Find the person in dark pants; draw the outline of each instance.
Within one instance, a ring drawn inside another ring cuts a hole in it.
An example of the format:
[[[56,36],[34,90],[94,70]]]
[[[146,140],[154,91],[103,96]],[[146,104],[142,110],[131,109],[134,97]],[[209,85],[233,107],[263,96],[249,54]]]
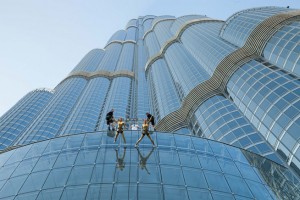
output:
[[[147,118],[148,125],[150,122],[152,126],[155,131],[155,121],[154,116],[147,112],[146,114]]]
[[[113,130],[114,130],[114,126],[112,124],[114,121],[114,116],[113,115],[114,109],[110,109],[112,110],[106,114],[106,120],[108,127],[109,132],[111,129],[111,125]]]

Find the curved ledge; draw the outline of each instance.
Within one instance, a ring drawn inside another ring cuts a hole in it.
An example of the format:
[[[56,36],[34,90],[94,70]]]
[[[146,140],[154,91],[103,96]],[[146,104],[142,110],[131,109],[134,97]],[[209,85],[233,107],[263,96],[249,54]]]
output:
[[[153,19],[157,17],[158,16],[152,15],[147,15],[143,17],[142,24],[144,24],[144,22],[150,19]]]
[[[33,92],[39,92],[39,91],[52,93],[52,94],[56,91],[54,89],[44,88],[38,88],[32,91]]]
[[[224,25],[222,27],[220,33],[221,38],[223,34],[223,33],[226,28],[234,18],[235,18],[241,14],[249,11],[256,10],[264,8],[275,8],[275,6],[266,6],[264,7],[260,7],[247,9],[239,11],[233,14],[226,20]]]
[[[91,72],[79,71],[71,73],[62,81],[61,82],[65,81],[67,79],[78,76],[85,77],[83,78],[89,79],[97,77],[104,77],[110,79],[112,79],[116,77],[125,77],[134,78],[135,75],[134,72],[123,70],[121,70],[113,72],[101,70],[93,72]]]
[[[129,28],[134,27],[135,28],[139,28],[135,25],[131,25],[127,27],[126,26],[126,30]]]
[[[125,43],[131,43],[136,44],[136,41],[130,40],[123,41],[119,40],[114,40],[112,41],[105,45],[107,46],[103,47],[105,48],[111,44],[114,43],[124,44]]]
[[[177,42],[185,30],[192,25],[204,22],[224,22],[221,20],[216,20],[209,18],[201,18],[203,19],[199,19],[191,20],[182,25],[180,29],[177,32],[174,37],[173,37],[167,41],[166,42],[161,48],[159,52],[160,53],[158,53],[150,58],[147,62],[145,68],[146,73],[152,64],[157,60],[163,57],[163,56],[165,52],[168,48],[170,46],[174,43]]]
[[[212,96],[220,93],[224,94],[226,87],[227,82],[233,73],[243,64],[255,58],[260,58],[260,56],[263,51],[263,49],[268,40],[281,26],[287,23],[294,18],[300,17],[300,10],[295,11],[291,11],[286,13],[282,13],[272,16],[268,18],[262,22],[252,31],[243,47],[235,51],[224,58],[219,64],[210,79],[202,83],[201,83],[191,90],[191,92],[187,95],[182,103],[182,106],[178,110],[173,112],[169,114],[159,121],[155,128],[160,131],[166,131],[175,130],[181,127],[187,126],[187,119],[189,115],[194,113],[198,107],[200,105],[207,99]]]
[[[174,20],[177,18],[164,18],[160,20],[159,20],[153,24],[151,28],[143,35],[143,41],[144,39],[147,35],[148,34],[152,31],[153,31],[153,30],[157,24],[164,21]]]

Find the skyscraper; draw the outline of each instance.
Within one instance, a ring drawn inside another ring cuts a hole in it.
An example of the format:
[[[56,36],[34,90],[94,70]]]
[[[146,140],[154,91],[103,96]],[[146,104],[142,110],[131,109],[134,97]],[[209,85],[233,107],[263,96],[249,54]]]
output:
[[[179,17],[169,16],[146,16],[130,20],[124,30],[117,31],[110,39],[104,48],[91,50],[68,75],[53,89],[38,89],[29,93],[0,118],[0,199],[203,199],[300,199],[300,80],[300,10],[274,7],[264,7],[245,10],[235,13],[225,21],[212,19],[201,15],[191,15]],[[156,120],[156,131],[151,132],[156,148],[145,138],[136,149],[134,145],[142,131],[130,130],[130,124],[140,124],[146,112],[152,113]],[[113,144],[115,132],[107,130],[105,115],[112,107],[116,118],[121,117],[125,118],[126,126],[125,135],[127,142],[119,141]]]

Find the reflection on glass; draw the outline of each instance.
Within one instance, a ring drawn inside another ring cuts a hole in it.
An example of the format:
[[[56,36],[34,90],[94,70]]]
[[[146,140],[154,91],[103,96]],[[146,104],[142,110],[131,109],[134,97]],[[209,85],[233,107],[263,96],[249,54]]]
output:
[[[153,147],[150,152],[149,152],[147,156],[143,156],[143,155],[140,151],[138,147],[137,149],[139,156],[139,161],[140,167],[143,171],[144,168],[149,175],[150,173],[147,168],[146,166],[147,162],[147,161],[153,152],[154,151],[154,147]]]
[[[126,147],[124,147],[124,151],[122,156],[120,158],[119,155],[118,149],[115,149],[116,155],[116,162],[117,160],[116,166],[118,169],[122,171],[125,167],[125,163],[124,160],[126,153]]]

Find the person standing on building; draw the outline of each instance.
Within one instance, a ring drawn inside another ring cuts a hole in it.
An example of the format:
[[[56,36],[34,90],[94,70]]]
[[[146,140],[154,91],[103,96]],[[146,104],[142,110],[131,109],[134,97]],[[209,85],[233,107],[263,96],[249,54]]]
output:
[[[152,126],[155,131],[155,121],[154,116],[147,112],[146,114],[147,118],[148,124],[151,123]]]
[[[142,127],[142,134],[140,138],[138,140],[135,145],[135,147],[137,147],[139,143],[144,137],[146,134],[147,136],[150,140],[153,146],[155,146],[154,142],[151,137],[149,131],[149,125],[147,120],[145,119],[143,124]]]
[[[124,142],[126,145],[126,140],[124,135],[124,131],[123,131],[125,124],[122,119],[123,118],[119,118],[118,122],[117,123],[117,133],[115,137],[114,142],[115,143],[119,135],[120,134],[121,134]]]
[[[113,115],[114,109],[110,109],[112,110],[110,111],[106,114],[106,120],[108,127],[109,132],[111,129],[111,125],[112,127],[113,132],[114,130],[114,125],[113,127],[114,117]]]

